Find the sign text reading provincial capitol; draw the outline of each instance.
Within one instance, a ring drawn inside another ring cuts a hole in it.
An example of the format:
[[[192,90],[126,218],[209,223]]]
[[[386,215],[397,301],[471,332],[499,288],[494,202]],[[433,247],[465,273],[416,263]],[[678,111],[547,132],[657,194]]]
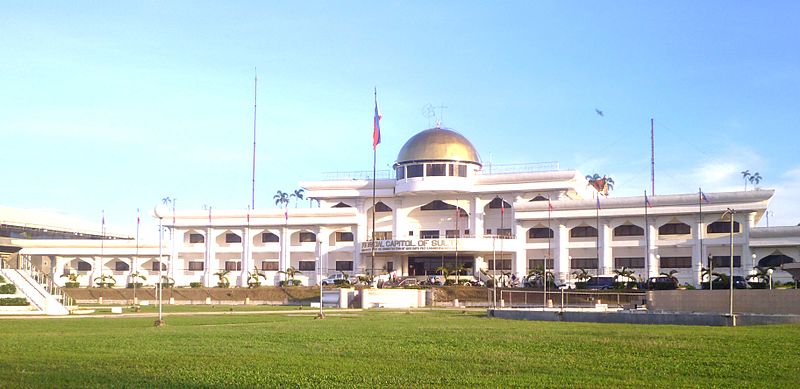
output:
[[[456,249],[456,245],[457,239],[410,239],[406,240],[382,240],[361,242],[361,252],[372,252],[373,242],[375,247],[375,252],[419,251],[452,251]]]

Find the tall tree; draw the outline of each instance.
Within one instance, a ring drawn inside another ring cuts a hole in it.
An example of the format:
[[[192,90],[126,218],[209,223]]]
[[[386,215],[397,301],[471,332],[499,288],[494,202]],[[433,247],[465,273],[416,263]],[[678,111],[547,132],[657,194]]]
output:
[[[762,181],[763,177],[757,172],[754,172],[749,178],[749,182],[754,185],[753,186],[753,190],[757,189],[757,185]]]
[[[297,208],[298,200],[303,200],[304,198],[304,194],[303,196],[304,189],[300,188],[301,189],[297,189],[289,196],[295,198],[295,208]]]
[[[284,192],[280,190],[278,190],[276,194],[272,198],[275,199],[275,205],[279,206],[284,207],[288,206],[289,202],[290,195],[286,192]]]
[[[599,174],[596,173],[592,175],[586,175],[585,177],[589,185],[593,187],[597,192],[603,194],[604,196],[608,196],[609,190],[613,190],[614,184],[614,180],[610,177],[605,176],[605,175],[601,177]]]
[[[751,175],[748,168],[748,170],[743,171],[741,172],[743,179],[745,183],[745,192],[747,189],[747,185],[748,179]]]

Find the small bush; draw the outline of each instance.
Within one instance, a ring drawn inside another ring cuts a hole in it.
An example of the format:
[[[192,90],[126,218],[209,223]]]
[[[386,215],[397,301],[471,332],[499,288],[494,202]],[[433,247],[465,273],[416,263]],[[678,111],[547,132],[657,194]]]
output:
[[[192,288],[200,288],[202,287],[202,283],[200,282],[190,282],[189,286]]]
[[[1,275],[0,276],[0,283],[4,283],[6,282],[5,278]]]
[[[14,284],[3,284],[5,285],[0,285],[0,294],[15,294],[16,292],[16,288]]]
[[[75,288],[80,287],[80,283],[78,282],[65,282],[65,287],[68,288]]]
[[[20,298],[0,298],[0,306],[26,306],[30,305],[26,298],[18,297]]]
[[[135,282],[137,283],[127,283],[126,288],[134,288],[134,286],[137,288],[141,288],[143,287],[143,283],[139,282]]]

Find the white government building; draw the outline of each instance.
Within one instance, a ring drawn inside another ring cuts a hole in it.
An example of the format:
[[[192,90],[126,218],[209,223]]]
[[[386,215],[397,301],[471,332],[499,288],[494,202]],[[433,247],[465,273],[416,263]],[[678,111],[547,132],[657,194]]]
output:
[[[573,280],[573,271],[583,268],[593,274],[606,274],[625,266],[641,276],[676,270],[679,282],[697,285],[701,282],[701,270],[711,259],[717,272],[728,273],[732,235],[735,275],[748,276],[755,266],[777,266],[800,261],[800,227],[755,228],[774,193],[773,189],[701,194],[697,193],[651,196],[648,208],[644,197],[603,197],[578,170],[560,170],[555,163],[484,167],[476,149],[467,138],[452,130],[438,127],[422,131],[409,139],[398,153],[393,178],[386,177],[373,182],[368,175],[299,183],[308,198],[316,200],[318,207],[239,210],[171,210],[160,216],[167,230],[163,245],[164,273],[183,286],[197,281],[208,287],[218,283],[217,271],[228,270],[232,285],[247,286],[248,272],[256,268],[268,275],[265,284],[277,284],[289,266],[299,270],[304,284],[316,284],[320,277],[343,271],[351,274],[366,273],[424,277],[435,274],[440,265],[452,269],[462,264],[469,274],[485,277],[479,270],[525,276],[531,269],[545,265],[562,282]],[[48,274],[60,285],[67,280],[59,275],[74,272],[84,287],[101,275],[114,275],[119,287],[130,281],[129,275],[137,271],[148,276],[148,285],[157,281],[159,268],[158,242],[139,243],[129,238],[116,239],[68,226],[48,226],[20,211],[0,213],[0,250],[5,250],[5,262],[25,262]],[[776,270],[775,279],[790,281],[788,272]],[[729,210],[733,210],[734,232],[730,234]]]

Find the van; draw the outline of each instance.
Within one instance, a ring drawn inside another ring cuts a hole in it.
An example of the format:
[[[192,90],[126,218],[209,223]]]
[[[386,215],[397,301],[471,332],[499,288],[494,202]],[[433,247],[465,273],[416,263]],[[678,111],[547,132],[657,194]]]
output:
[[[592,290],[600,290],[613,289],[615,282],[615,276],[593,276],[586,284],[586,288]]]

